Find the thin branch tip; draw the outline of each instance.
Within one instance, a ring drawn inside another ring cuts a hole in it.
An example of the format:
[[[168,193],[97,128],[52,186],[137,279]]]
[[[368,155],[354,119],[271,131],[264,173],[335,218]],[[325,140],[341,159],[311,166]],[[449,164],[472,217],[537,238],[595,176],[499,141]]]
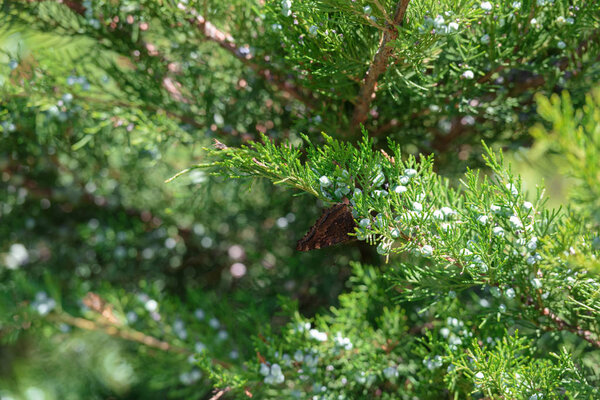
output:
[[[402,24],[409,4],[410,0],[402,0],[397,3],[392,23],[386,23],[386,27],[380,40],[379,47],[367,71],[359,92],[352,118],[351,126],[355,130],[366,121],[370,110],[370,105],[374,99],[378,81],[381,75],[384,74],[388,67],[388,62],[393,54],[393,48],[388,44],[398,38],[398,31],[397,26]]]
[[[182,175],[190,171],[191,169],[192,168],[187,168],[177,173],[171,177],[165,180],[164,183],[169,183],[176,179]]]

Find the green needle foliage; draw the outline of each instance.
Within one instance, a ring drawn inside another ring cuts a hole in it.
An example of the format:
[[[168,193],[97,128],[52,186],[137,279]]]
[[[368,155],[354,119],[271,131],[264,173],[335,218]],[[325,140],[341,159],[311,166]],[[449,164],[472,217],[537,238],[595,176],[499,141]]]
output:
[[[211,150],[222,159],[209,166],[232,177],[265,177],[278,184],[305,191],[327,201],[338,202],[347,197],[357,224],[355,238],[377,245],[378,254],[402,253],[400,258],[392,257],[379,283],[382,299],[375,296],[369,301],[378,303],[377,319],[391,319],[404,326],[399,332],[382,335],[379,345],[408,333],[406,309],[387,309],[393,305],[417,302],[426,307],[415,311],[414,321],[440,319],[447,322],[428,330],[423,362],[429,370],[448,369],[448,375],[441,374],[424,389],[411,387],[423,396],[444,381],[457,398],[472,392],[497,397],[557,396],[563,392],[571,396],[594,393],[579,371],[573,377],[563,357],[550,356],[528,340],[539,340],[542,332],[569,332],[597,347],[598,315],[600,279],[585,272],[598,269],[599,241],[593,220],[545,209],[542,188],[529,202],[521,189],[520,181],[488,147],[485,158],[491,176],[481,177],[475,171],[468,172],[457,190],[449,188],[449,181],[433,172],[431,156],[418,161],[410,155],[404,162],[399,146],[389,143],[393,156],[376,151],[366,135],[357,148],[325,136],[326,143],[316,148],[308,141],[305,153],[286,144],[277,147],[266,136],[263,143],[253,143],[248,147]],[[386,385],[385,366],[395,369],[394,376],[398,378],[398,360],[409,356],[390,352],[381,360],[360,362],[354,356],[349,366],[335,368],[328,378],[312,376],[316,384],[373,370],[371,378],[358,379],[367,385],[353,395],[367,395],[371,386]],[[378,335],[359,324],[359,332],[354,332],[344,309],[334,311],[335,319],[308,334],[314,339],[335,344],[359,342]],[[298,344],[290,347],[283,343],[273,344],[267,363],[290,366],[289,355]],[[318,346],[317,355],[327,354],[330,343]],[[354,301],[346,304],[340,299],[341,304],[351,309],[363,309]],[[377,353],[372,346],[357,351],[367,354]],[[404,391],[393,385],[391,397]],[[580,264],[572,257],[577,254],[587,262]],[[562,229],[571,226],[567,240]],[[480,348],[485,337],[488,348]],[[532,356],[521,353],[528,348]],[[372,362],[382,366],[374,370]],[[348,395],[344,387],[340,394]]]
[[[544,0],[453,1],[449,0],[325,0],[3,1],[0,8],[0,399],[156,398],[233,399],[595,399],[600,388],[600,88],[600,4],[596,1]],[[345,243],[313,251],[295,252],[295,244],[324,208],[344,202],[357,224]],[[542,182],[535,173],[545,168],[567,188],[561,192]]]

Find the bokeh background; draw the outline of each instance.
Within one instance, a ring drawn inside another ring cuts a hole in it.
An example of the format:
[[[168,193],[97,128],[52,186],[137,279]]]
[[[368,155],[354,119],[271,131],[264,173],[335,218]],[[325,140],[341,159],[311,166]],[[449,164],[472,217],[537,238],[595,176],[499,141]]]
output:
[[[230,180],[198,169],[166,185],[166,179],[192,164],[208,162],[205,149],[217,139],[229,146],[240,146],[264,133],[276,140],[299,144],[303,132],[318,144],[321,131],[347,139],[354,94],[378,40],[377,31],[363,23],[355,38],[347,21],[315,15],[282,25],[282,2],[201,2],[190,4],[220,31],[234,34],[238,48],[226,50],[190,13],[186,2],[3,1],[0,12],[0,255],[1,304],[0,397],[35,399],[197,397],[207,396],[211,387],[207,376],[187,361],[191,353],[207,350],[218,362],[237,364],[255,356],[252,341],[289,321],[285,306],[295,301],[299,312],[309,317],[335,306],[347,285],[351,259],[376,264],[383,262],[372,248],[360,242],[301,254],[293,249],[326,205],[259,180]],[[415,65],[397,65],[404,76],[423,84],[441,79],[447,83],[424,94],[392,73],[386,79],[400,82],[379,95],[365,127],[384,148],[387,135],[401,141],[407,153],[436,153],[436,170],[452,178],[481,165],[480,139],[489,140],[504,151],[530,191],[544,180],[552,207],[562,205],[572,181],[560,172],[561,156],[533,150],[529,128],[539,121],[532,98],[535,92],[550,93],[569,88],[576,104],[598,78],[596,56],[581,52],[578,76],[557,66],[563,46],[576,53],[579,31],[570,28],[559,39],[549,26],[519,49],[538,48],[529,58],[497,72],[488,87],[463,84],[464,69],[454,70],[461,44],[433,38],[418,60],[440,70],[412,77],[404,72]],[[91,315],[90,304],[82,301],[88,292],[102,293],[117,321],[152,337],[167,337],[175,350],[164,355],[161,350],[138,345],[144,337],[124,340],[64,315]],[[472,59],[472,70],[492,70],[500,55],[490,53],[486,60]],[[438,14],[434,4],[429,15],[417,8],[410,11],[414,21],[425,26]],[[486,23],[465,31],[463,39],[481,42]],[[300,27],[310,33],[312,25],[329,36],[297,38]],[[280,85],[294,80],[302,89],[295,93],[309,101],[296,98]],[[305,78],[294,66],[314,62],[314,76]],[[455,90],[464,90],[463,97],[439,108]],[[508,35],[498,39],[515,48],[516,37]],[[264,76],[267,67],[284,79]],[[436,49],[446,46],[447,54],[437,59]],[[581,24],[576,29],[591,31],[594,24]],[[31,317],[59,315],[49,322]],[[203,391],[189,385],[205,381]]]

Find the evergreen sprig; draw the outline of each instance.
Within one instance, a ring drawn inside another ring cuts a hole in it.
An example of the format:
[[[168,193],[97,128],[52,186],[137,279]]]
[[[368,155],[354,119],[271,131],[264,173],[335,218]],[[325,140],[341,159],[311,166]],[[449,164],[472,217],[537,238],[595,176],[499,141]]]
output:
[[[594,296],[587,296],[600,286],[599,280],[564,267],[561,253],[568,252],[557,233],[568,218],[544,207],[543,190],[539,189],[532,203],[522,192],[520,179],[504,167],[502,158],[483,145],[488,153],[485,158],[493,176],[481,178],[474,170],[466,174],[461,191],[450,190],[448,182],[432,171],[432,158],[425,158],[419,163],[413,156],[402,162],[400,148],[390,142],[393,157],[373,149],[373,143],[366,136],[358,146],[352,147],[325,136],[327,143],[317,149],[309,144],[304,154],[288,145],[276,145],[265,136],[265,143],[255,143],[239,149],[212,150],[223,159],[210,165],[230,176],[265,177],[274,181],[315,195],[325,201],[340,201],[347,195],[358,226],[355,235],[359,239],[378,243],[378,252],[387,255],[400,252],[409,253],[411,261],[390,270],[390,280],[403,290],[399,297],[411,300],[428,298],[434,300],[449,293],[479,287],[489,287],[500,295],[516,300],[510,307],[481,318],[481,325],[506,313],[509,319],[516,316],[548,330],[565,330],[573,332],[595,346],[599,344],[597,318],[588,319],[581,315],[582,307],[593,309],[600,307]],[[583,257],[597,257],[597,249],[588,246],[579,250]],[[568,279],[572,284],[560,290],[557,280]],[[585,241],[584,237],[571,233],[570,238],[573,242]],[[574,266],[581,271],[583,266]]]

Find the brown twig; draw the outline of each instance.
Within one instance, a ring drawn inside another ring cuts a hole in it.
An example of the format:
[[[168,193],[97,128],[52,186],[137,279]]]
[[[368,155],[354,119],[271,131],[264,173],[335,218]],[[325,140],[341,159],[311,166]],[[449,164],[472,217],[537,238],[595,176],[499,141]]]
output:
[[[548,308],[546,307],[540,310],[541,314],[549,318],[555,325],[557,329],[563,331],[565,330],[570,332],[593,345],[595,347],[600,348],[600,340],[592,338],[592,332],[573,325],[568,323],[562,319]],[[551,331],[556,330],[551,327],[546,326],[545,328],[547,331]]]
[[[435,150],[441,152],[445,152],[451,143],[456,139],[466,133],[470,132],[472,128],[457,123],[453,123],[450,135],[440,133],[436,134],[433,140]],[[528,90],[541,87],[547,84],[546,78],[542,75],[530,75],[519,81],[515,82],[507,81],[507,85],[514,82],[514,87],[510,89],[507,95],[509,97],[516,97],[522,94]],[[600,29],[595,29],[590,36],[581,42],[574,54],[569,57],[563,57],[554,64],[562,71],[565,71],[571,63],[575,64],[575,57],[581,57],[588,49],[592,43],[596,43],[600,33]],[[510,68],[507,60],[504,65],[500,65],[480,78],[476,81],[480,84],[487,83],[495,73],[501,72]],[[447,102],[462,95],[462,90],[459,90],[448,97]],[[523,56],[511,63],[513,67],[523,63]],[[573,75],[577,75],[582,66],[574,70]],[[600,60],[600,55],[595,61]],[[497,96],[497,91],[493,97]]]
[[[80,15],[84,15],[86,9],[85,8],[82,4],[76,1],[70,0],[56,0],[55,2],[63,4],[74,12]],[[31,3],[38,3],[43,2],[48,0],[26,0],[26,2]]]
[[[111,336],[120,338],[126,340],[136,342],[147,346],[165,351],[169,351],[187,355],[193,354],[190,350],[181,347],[175,346],[167,342],[158,339],[135,330],[121,328],[113,324],[96,322],[82,318],[74,317],[66,313],[63,312],[59,313],[50,313],[47,317],[50,321],[55,322],[62,323],[82,329],[92,331],[101,331]]]
[[[97,322],[82,318],[76,317],[64,312],[52,312],[45,317],[50,321],[58,323],[62,323],[82,329],[86,330],[103,332],[108,335],[125,340],[135,342],[145,346],[169,352],[172,352],[184,355],[193,355],[194,352],[186,348],[174,345],[138,331],[107,322]],[[219,365],[225,368],[231,368],[230,364],[224,361],[218,359],[212,358],[211,363],[215,365]]]
[[[386,24],[386,29],[382,34],[381,40],[378,48],[366,74],[363,84],[360,89],[354,110],[351,125],[353,129],[358,128],[359,124],[364,123],[367,118],[371,103],[373,99],[378,79],[386,70],[388,66],[388,61],[393,53],[393,49],[388,43],[398,38],[398,32],[396,25],[401,25],[410,0],[400,0],[397,4],[393,19],[393,24]]]
[[[217,400],[221,398],[224,395],[232,389],[230,387],[226,387],[222,389],[214,389],[216,390],[212,392],[215,394],[211,396],[208,400]]]
[[[543,304],[543,301],[541,295],[541,290],[536,290],[534,293],[534,298],[528,296],[528,297],[525,303],[533,306],[541,315],[550,319],[554,324],[554,326],[543,325],[539,322],[535,321],[538,326],[542,326],[543,329],[547,331],[568,331],[588,342],[595,347],[600,348],[600,339],[596,339],[592,336],[592,332],[567,322],[560,317]]]
[[[543,326],[543,329],[547,331],[568,331],[588,342],[595,347],[600,348],[600,339],[594,338],[591,331],[569,323],[565,321],[547,307],[544,306],[541,299],[540,293],[538,292],[536,302],[531,298],[527,301],[524,302],[524,304],[535,307],[541,315],[549,318],[554,323],[554,327],[550,326]],[[441,257],[453,265],[460,268],[464,268],[464,266],[457,260],[449,256],[443,256]],[[538,321],[532,320],[536,325],[541,326],[541,325]],[[411,330],[410,333],[417,333],[418,331]],[[428,328],[427,322],[423,327]],[[421,245],[417,243],[418,247],[422,247]]]
[[[529,297],[523,302],[526,304],[532,306],[538,311],[541,316],[546,317],[553,322],[554,326],[544,325],[538,321],[533,321],[535,325],[543,329],[548,332],[559,331],[567,331],[572,333],[596,347],[600,348],[600,340],[592,338],[592,332],[588,330],[583,329],[578,326],[569,323],[565,321],[543,304],[541,297],[538,292],[536,295],[536,299]]]
[[[184,95],[181,90],[182,85],[171,76],[177,73],[177,63],[171,62],[168,58],[158,51],[155,45],[147,42],[141,48],[140,54],[143,53],[149,57],[158,58],[166,68],[166,72],[161,82],[162,86],[172,99],[178,102],[188,104],[193,101]],[[81,16],[85,15],[86,9],[83,5],[75,1],[69,0],[54,0],[57,2],[63,4],[73,12]],[[179,117],[184,123],[188,123],[198,128],[202,128],[189,116],[185,120],[175,113],[164,110],[171,117]],[[117,24],[114,20],[110,26],[112,31],[117,31]],[[26,0],[30,3],[42,2],[48,0]],[[99,19],[103,22],[103,17]]]
[[[275,85],[277,88],[288,96],[300,101],[310,108],[317,108],[313,98],[304,94],[301,89],[288,80],[268,69],[261,66],[255,61],[255,57],[249,52],[249,48],[236,45],[232,36],[221,31],[216,26],[192,9],[190,9],[180,3],[178,7],[195,16],[188,21],[197,27],[207,40],[214,42],[234,56],[260,76],[267,81]],[[248,51],[243,50],[248,49]]]
[[[248,52],[243,52],[244,46],[240,47],[237,46],[232,36],[221,31],[216,26],[192,9],[182,3],[178,3],[178,8],[194,16],[189,22],[198,28],[202,33],[206,39],[216,43],[222,48],[226,50],[249,67],[262,78],[276,86],[278,90],[284,93],[285,97],[292,98],[300,101],[310,108],[317,108],[313,96],[304,94],[301,89],[288,80],[266,68],[261,67],[255,60],[255,57]],[[172,98],[178,102],[189,103],[192,101],[183,95],[180,90],[181,85],[170,77],[166,76],[162,81],[162,85]],[[80,4],[71,0],[55,0],[63,4],[74,12],[80,15],[84,15],[86,9]],[[169,66],[173,64],[157,51],[155,46],[151,44],[147,44],[142,50],[152,57],[158,57]],[[27,0],[30,3],[48,0]]]

